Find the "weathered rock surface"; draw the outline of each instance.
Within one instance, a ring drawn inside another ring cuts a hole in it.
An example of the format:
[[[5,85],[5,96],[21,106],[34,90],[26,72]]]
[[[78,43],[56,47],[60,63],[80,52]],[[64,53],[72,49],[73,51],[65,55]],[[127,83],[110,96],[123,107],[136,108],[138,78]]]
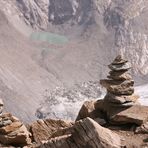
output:
[[[100,84],[106,88],[108,92],[118,95],[132,95],[134,92],[134,87],[133,89],[134,82],[132,81],[119,81],[117,82],[113,80],[100,80]]]
[[[125,95],[117,95],[119,96],[109,93],[108,92],[104,98],[105,101],[118,104],[123,104],[129,102],[127,103],[132,102],[134,103],[138,100],[139,96],[134,94],[132,95],[127,96]]]
[[[132,66],[128,63],[124,63],[124,64],[117,65],[113,64],[109,65],[109,68],[114,71],[126,71],[130,69],[131,67]]]
[[[121,111],[114,109],[114,111],[112,110],[113,111],[108,110],[108,115],[110,116],[110,120],[112,123],[119,124],[126,124],[130,123],[140,125],[145,124],[143,123],[147,122],[148,118],[148,106],[134,105],[136,106],[133,106],[124,110]]]
[[[26,145],[31,144],[30,133],[28,132],[26,127],[15,117],[10,114],[4,114],[0,116],[0,143],[7,145],[11,145],[22,146]]]
[[[93,119],[100,117],[100,118],[104,116],[101,110],[98,109],[96,112],[96,108],[95,104],[96,106],[96,101],[87,101],[85,102],[84,102],[83,106],[82,106],[76,119],[76,121],[77,121],[81,119],[85,119],[83,118],[89,117]]]
[[[86,119],[76,122],[73,127],[69,129],[69,134],[62,135],[46,142],[39,147],[44,148],[48,148],[46,147],[55,148],[53,147],[62,148],[72,148],[70,147],[76,148],[80,147],[87,148],[100,148],[98,147],[105,148],[109,147],[112,148],[120,148],[121,146],[121,141],[120,136],[110,130],[100,126],[100,125],[91,119],[90,118],[86,118]]]
[[[132,79],[131,75],[127,72],[113,72],[111,71],[109,76],[106,76],[110,79],[119,80],[119,81],[130,80]]]
[[[42,143],[42,141],[45,141],[49,139],[53,133],[59,130],[64,128],[71,127],[73,123],[72,122],[59,120],[45,119],[47,120],[39,120],[35,122],[30,125],[30,129],[34,140],[36,143]]]

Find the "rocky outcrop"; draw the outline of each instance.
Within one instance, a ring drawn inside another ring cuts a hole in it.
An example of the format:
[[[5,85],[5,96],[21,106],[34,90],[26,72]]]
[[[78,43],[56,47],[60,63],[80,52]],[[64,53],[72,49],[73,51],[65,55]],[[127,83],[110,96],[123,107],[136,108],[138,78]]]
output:
[[[67,134],[54,138],[46,142],[40,146],[40,148],[44,148],[48,147],[55,148],[53,147],[62,148],[72,148],[70,147],[77,148],[81,147],[88,148],[96,148],[94,147],[100,148],[98,147],[107,148],[107,147],[114,148],[120,148],[121,146],[121,140],[119,136],[115,133],[111,131],[108,129],[102,127],[90,118],[86,118],[86,119],[76,122],[73,127],[67,130]]]
[[[65,128],[70,127],[74,124],[73,123],[69,121],[57,120],[47,119],[45,120],[39,120],[35,122],[30,125],[30,130],[32,134],[33,138],[33,141],[37,143],[42,143],[42,142],[47,140],[51,137],[53,133],[57,132],[57,131],[62,129]]]

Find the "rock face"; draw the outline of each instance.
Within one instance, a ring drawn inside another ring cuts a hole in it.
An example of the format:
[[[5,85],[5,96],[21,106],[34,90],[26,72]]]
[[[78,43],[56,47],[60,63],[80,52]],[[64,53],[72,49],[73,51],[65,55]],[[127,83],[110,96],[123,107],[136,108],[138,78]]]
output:
[[[72,126],[72,122],[67,121],[59,120],[45,119],[47,120],[39,120],[35,122],[30,125],[30,130],[32,134],[34,141],[34,142],[38,143],[42,143],[42,141],[45,141],[49,139],[53,133],[64,128],[70,127]]]
[[[112,70],[108,73],[111,74],[107,77],[110,79],[100,80],[101,85],[105,87],[107,90],[107,94],[104,99],[104,101],[109,102],[110,105],[122,107],[126,107],[131,106],[137,104],[138,96],[134,94],[134,87],[133,89],[134,82],[132,79],[131,75],[128,72],[128,71],[131,67],[130,63],[125,59],[121,56],[123,55],[118,55],[115,59],[109,66],[109,68]]]
[[[48,148],[46,147],[55,148],[53,147],[60,148],[71,148],[71,147],[75,148],[79,147],[88,148],[100,148],[98,147],[105,148],[109,147],[112,148],[120,148],[121,146],[121,140],[119,136],[119,135],[116,134],[108,129],[102,127],[97,123],[91,119],[89,118],[85,118],[87,119],[81,120],[79,121],[74,124],[75,125],[66,131],[68,132],[63,135],[59,135],[59,137],[54,138],[46,142],[39,147],[42,148]]]

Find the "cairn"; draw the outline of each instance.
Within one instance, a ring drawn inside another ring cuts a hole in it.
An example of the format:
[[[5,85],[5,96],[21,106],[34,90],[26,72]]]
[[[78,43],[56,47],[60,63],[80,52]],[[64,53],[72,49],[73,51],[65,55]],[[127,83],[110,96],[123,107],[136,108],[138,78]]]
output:
[[[3,110],[4,104],[1,98],[0,101],[0,143],[7,145],[13,145],[22,146],[27,145],[31,143],[30,134],[27,130],[27,129],[23,123],[17,118],[13,116],[9,113],[3,113]]]
[[[108,76],[106,77],[109,79],[100,80],[100,84],[107,89],[107,93],[104,99],[105,102],[112,106],[123,107],[128,107],[139,104],[138,103],[137,101],[139,97],[140,96],[135,95],[134,92],[134,81],[131,76],[128,70],[131,69],[131,64],[125,59],[120,55],[119,54],[109,66],[108,66],[111,71],[110,71]]]

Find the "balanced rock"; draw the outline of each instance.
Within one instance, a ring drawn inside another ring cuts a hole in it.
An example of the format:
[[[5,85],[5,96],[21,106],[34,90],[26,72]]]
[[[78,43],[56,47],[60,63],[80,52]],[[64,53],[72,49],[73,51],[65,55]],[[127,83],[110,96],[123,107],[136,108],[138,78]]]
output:
[[[23,124],[23,123],[19,121],[20,120],[8,113],[5,113],[0,116],[0,143],[7,145],[11,145],[22,146],[27,145],[31,143],[30,134],[27,130],[27,129]]]
[[[107,94],[104,99],[108,104],[109,105],[113,107],[129,107],[134,105],[138,105],[138,96],[134,94],[134,81],[128,71],[131,67],[131,65],[128,61],[128,60],[125,59],[120,55],[115,58],[115,59],[109,66],[109,68],[112,70],[109,72],[108,79],[106,79],[100,80],[100,84],[107,89]]]

